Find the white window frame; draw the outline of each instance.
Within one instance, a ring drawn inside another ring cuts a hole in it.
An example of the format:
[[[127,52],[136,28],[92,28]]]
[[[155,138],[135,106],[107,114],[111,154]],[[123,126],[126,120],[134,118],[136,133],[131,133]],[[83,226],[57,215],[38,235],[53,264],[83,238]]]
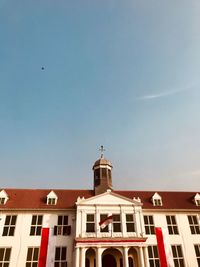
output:
[[[135,232],[135,221],[134,214],[130,213],[128,213],[124,216],[126,216],[126,231],[127,233],[134,232]],[[133,227],[133,231],[129,231],[129,226],[132,227]],[[133,217],[132,218],[132,220],[129,220],[128,217],[129,216]]]
[[[3,231],[2,236],[14,236],[15,232],[16,225],[17,221],[17,216],[16,214],[12,215],[8,214],[10,215],[6,215]]]
[[[2,250],[4,250],[3,253],[3,257],[4,258],[0,259],[0,263],[2,267],[8,266],[10,262],[10,258],[12,250],[11,247],[0,247],[0,250],[4,249]],[[5,258],[8,256],[8,259]]]
[[[37,247],[28,247],[27,252],[26,262],[26,266],[31,267],[37,267],[38,265],[39,253],[39,249],[41,248]],[[35,255],[37,252],[37,257],[35,258],[36,255]],[[30,255],[31,257],[29,258]],[[31,252],[31,255],[30,254]]]
[[[57,223],[58,224],[54,226],[54,235],[70,235],[71,231],[71,227],[68,223],[69,217],[68,215],[58,215]]]
[[[67,247],[63,246],[59,246],[55,247],[55,256],[54,267],[61,267],[65,266],[67,267],[67,251]],[[61,250],[60,251],[59,256],[59,258],[57,258],[57,249]],[[64,259],[63,257],[62,259],[63,253],[63,249],[65,249],[66,251]]]
[[[121,233],[122,229],[121,221],[121,217],[119,213],[114,214],[112,215],[113,219],[112,227],[113,229],[113,233]],[[117,231],[118,226],[119,228]],[[118,220],[116,219],[119,218]]]
[[[148,250],[149,266],[152,267],[158,267],[160,266],[160,262],[159,258],[158,249],[157,245],[150,245],[148,246]]]
[[[39,236],[41,235],[42,227],[43,219],[43,215],[39,214],[33,214],[32,217],[30,231],[30,236]],[[34,221],[33,221],[36,216],[36,221],[34,224]],[[39,223],[40,217],[41,219],[41,223]]]
[[[200,266],[200,244],[194,244],[194,247],[197,261],[199,266]]]
[[[154,216],[152,215],[144,215],[143,218],[144,216],[144,220],[145,234],[148,235],[155,235],[155,231]],[[147,223],[146,224],[145,219],[147,219]],[[151,221],[152,218],[152,223]]]
[[[166,218],[168,230],[169,235],[178,235],[179,233],[178,227],[176,219],[176,216],[174,215],[166,215]]]
[[[173,258],[175,266],[180,267],[185,267],[185,264],[183,252],[181,245],[173,245],[171,246]]]
[[[87,213],[86,216],[86,233],[95,233],[95,214],[93,213]],[[87,228],[91,226],[90,225],[92,226],[93,230],[91,231]],[[90,216],[94,217],[93,218],[93,219],[90,220],[89,217]]]
[[[188,215],[187,218],[188,216],[188,220],[190,228],[191,234],[200,234],[200,229],[199,216],[197,215]]]

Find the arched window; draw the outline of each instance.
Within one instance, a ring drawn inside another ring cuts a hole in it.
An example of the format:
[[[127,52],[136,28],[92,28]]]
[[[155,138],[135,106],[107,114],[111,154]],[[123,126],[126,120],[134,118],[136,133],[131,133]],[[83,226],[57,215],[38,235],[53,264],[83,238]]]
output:
[[[133,262],[133,261],[132,257],[128,257],[129,267],[134,267]]]

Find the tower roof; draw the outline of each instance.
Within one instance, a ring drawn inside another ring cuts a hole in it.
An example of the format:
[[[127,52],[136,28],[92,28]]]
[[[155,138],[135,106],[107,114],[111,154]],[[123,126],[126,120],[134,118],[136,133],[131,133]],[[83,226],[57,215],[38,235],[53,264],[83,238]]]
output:
[[[101,158],[97,160],[96,161],[93,166],[93,170],[94,168],[95,167],[101,165],[107,165],[111,167],[112,167],[112,163],[108,160],[104,158]]]

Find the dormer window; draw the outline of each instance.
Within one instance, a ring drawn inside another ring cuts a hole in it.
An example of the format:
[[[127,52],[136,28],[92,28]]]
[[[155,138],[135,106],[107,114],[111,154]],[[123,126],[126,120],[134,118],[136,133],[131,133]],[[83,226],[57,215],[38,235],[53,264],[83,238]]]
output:
[[[1,191],[0,192],[0,205],[5,205],[8,199],[9,199],[7,193],[3,190]]]
[[[6,204],[5,203],[5,199],[6,198],[2,197],[0,199],[0,205]]]
[[[200,195],[198,192],[194,197],[194,201],[196,205],[196,206],[200,206]]]
[[[152,197],[152,202],[154,206],[162,206],[162,200],[161,196],[157,193],[155,193]]]
[[[57,203],[58,198],[54,191],[51,191],[47,196],[47,205],[56,205]]]
[[[46,204],[51,205],[55,205],[56,203],[56,199],[54,198],[48,198],[48,203]]]

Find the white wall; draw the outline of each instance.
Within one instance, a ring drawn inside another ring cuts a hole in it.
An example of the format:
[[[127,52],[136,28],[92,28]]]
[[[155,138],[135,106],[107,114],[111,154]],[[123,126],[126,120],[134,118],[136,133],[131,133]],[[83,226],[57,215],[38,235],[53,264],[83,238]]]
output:
[[[76,213],[72,212],[68,212],[58,211],[50,213],[46,212],[40,212],[9,212],[1,213],[0,218],[1,218],[0,223],[0,247],[12,247],[11,254],[10,263],[9,267],[20,267],[25,266],[26,259],[27,255],[27,251],[28,247],[40,247],[41,236],[30,236],[30,230],[32,215],[36,214],[39,215],[43,215],[43,227],[48,227],[53,229],[54,225],[57,225],[57,215],[68,215],[68,224],[72,226],[72,232],[70,236],[51,236],[54,240],[53,243],[57,246],[67,246],[67,259],[69,266],[72,262],[72,251],[75,229],[75,224],[73,219]],[[15,231],[14,236],[2,236],[6,215],[17,215],[17,219]]]

